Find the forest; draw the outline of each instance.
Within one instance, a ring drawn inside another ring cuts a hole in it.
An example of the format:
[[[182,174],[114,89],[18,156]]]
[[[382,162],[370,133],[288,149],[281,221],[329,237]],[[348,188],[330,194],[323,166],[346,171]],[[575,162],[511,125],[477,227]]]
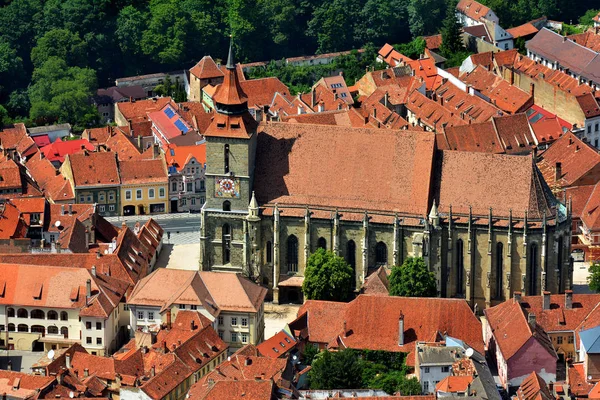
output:
[[[0,0],[0,121],[23,120],[31,124],[43,124],[58,121],[67,121],[89,126],[98,118],[88,100],[98,87],[112,86],[116,78],[133,75],[189,68],[203,56],[209,54],[216,58],[225,58],[229,35],[233,35],[238,61],[257,61],[276,60],[286,57],[353,49],[368,46],[376,49],[384,43],[406,43],[419,36],[438,33],[442,28],[442,22],[454,0],[117,0]],[[481,0],[498,13],[502,27],[514,26],[543,15],[575,24],[587,10],[598,6],[596,0]]]

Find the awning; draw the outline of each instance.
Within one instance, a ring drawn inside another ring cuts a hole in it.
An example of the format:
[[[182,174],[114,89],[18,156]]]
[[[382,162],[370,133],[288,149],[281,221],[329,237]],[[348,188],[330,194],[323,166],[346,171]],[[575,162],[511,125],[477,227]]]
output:
[[[305,277],[301,276],[297,276],[281,275],[280,274],[278,287],[302,287],[303,282]]]

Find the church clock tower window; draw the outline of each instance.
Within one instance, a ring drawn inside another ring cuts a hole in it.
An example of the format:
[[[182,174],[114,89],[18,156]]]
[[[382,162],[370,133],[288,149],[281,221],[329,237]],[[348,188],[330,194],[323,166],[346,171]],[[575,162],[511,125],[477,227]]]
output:
[[[225,144],[224,149],[224,171],[225,173],[229,173],[230,172],[229,165],[229,157],[230,155],[229,144]]]

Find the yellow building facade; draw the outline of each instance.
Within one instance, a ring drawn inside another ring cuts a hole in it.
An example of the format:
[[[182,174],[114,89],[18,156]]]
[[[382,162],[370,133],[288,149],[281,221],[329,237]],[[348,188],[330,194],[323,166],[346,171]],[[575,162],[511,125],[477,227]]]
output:
[[[168,200],[167,192],[168,188],[168,180],[163,183],[139,184],[125,185],[124,183],[121,187],[122,210],[121,211],[122,215],[135,215],[158,214],[166,213],[168,210],[167,206]]]

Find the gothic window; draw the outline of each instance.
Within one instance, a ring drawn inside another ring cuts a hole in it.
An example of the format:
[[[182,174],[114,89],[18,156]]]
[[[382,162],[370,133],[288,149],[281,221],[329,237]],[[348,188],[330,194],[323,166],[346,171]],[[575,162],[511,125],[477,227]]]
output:
[[[222,228],[222,236],[223,258],[223,264],[228,264],[230,261],[230,257],[231,233],[231,229],[229,224],[224,224]]]
[[[538,248],[536,243],[532,243],[530,247],[529,252],[529,269],[528,273],[529,277],[529,290],[528,295],[535,295],[537,291],[537,285],[538,263]]]
[[[557,285],[558,283],[558,289],[559,293],[563,291],[562,284],[563,262],[563,238],[559,236],[558,243],[557,260],[558,280]]]
[[[229,157],[230,155],[229,144],[225,144],[224,149],[224,171],[225,173],[229,173],[230,169],[229,168]]]
[[[387,263],[387,248],[386,244],[382,242],[378,242],[376,245],[376,264],[379,265],[386,265]]]
[[[503,243],[498,242],[496,248],[496,278],[495,276],[496,298],[499,299],[503,299]]]
[[[271,241],[267,241],[266,246],[266,261],[267,263],[271,263],[272,261],[272,254],[273,248],[272,250],[272,245]]]
[[[287,260],[288,272],[298,272],[298,240],[295,235],[290,235],[287,240]]]
[[[460,238],[456,244],[456,294],[463,294],[463,279],[464,265],[463,242]]]
[[[317,248],[320,248],[326,250],[327,248],[327,242],[325,238],[321,237],[318,240],[317,244]]]
[[[230,201],[224,201],[223,204],[223,211],[231,211],[231,205]]]
[[[350,240],[347,244],[347,249],[346,260],[351,267],[352,267],[354,274],[353,284],[352,285],[354,289],[356,285],[356,277],[355,279],[356,273],[356,245],[354,241]]]

